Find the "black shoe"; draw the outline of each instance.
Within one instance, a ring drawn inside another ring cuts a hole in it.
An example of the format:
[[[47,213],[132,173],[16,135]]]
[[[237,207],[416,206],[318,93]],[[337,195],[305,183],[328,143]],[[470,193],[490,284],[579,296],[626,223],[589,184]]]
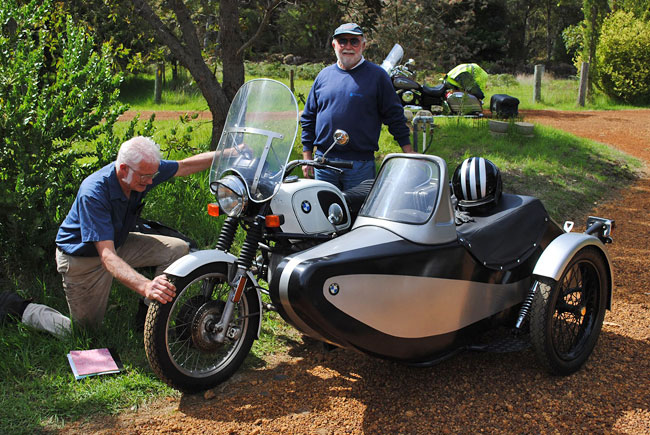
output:
[[[4,323],[7,320],[21,321],[23,313],[25,309],[31,302],[31,300],[27,300],[23,298],[15,292],[2,292],[0,295],[0,324]]]
[[[146,319],[148,308],[143,299],[140,299],[138,303],[138,309],[136,314],[135,325],[138,331],[143,331]]]

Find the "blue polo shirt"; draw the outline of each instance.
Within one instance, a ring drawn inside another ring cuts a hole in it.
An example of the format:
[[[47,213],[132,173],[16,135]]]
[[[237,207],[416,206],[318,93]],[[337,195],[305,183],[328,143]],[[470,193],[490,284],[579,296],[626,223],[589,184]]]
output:
[[[144,197],[152,188],[174,176],[178,169],[178,161],[161,160],[158,175],[144,192],[132,191],[128,199],[123,192],[118,181],[114,162],[109,164],[89,176],[82,182],[75,200],[68,214],[58,230],[56,241],[57,246],[65,253],[69,255],[90,257],[99,256],[93,242],[109,240],[114,240],[116,249],[124,243],[129,233],[134,227]]]

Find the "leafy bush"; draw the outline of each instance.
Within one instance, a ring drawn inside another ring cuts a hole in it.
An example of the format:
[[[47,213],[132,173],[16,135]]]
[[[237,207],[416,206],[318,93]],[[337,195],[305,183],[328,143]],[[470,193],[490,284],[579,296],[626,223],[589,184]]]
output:
[[[650,22],[645,22],[634,17],[632,13],[617,11],[608,17],[603,24],[599,42],[596,52],[596,56],[598,68],[598,85],[608,96],[620,99],[629,103],[644,103],[650,101]]]
[[[0,10],[0,23],[4,23],[0,41],[0,169],[0,263],[7,275],[19,273],[21,268],[25,270],[43,270],[44,260],[53,258],[54,240],[58,225],[69,209],[81,180],[100,165],[114,157],[117,141],[111,127],[126,107],[118,103],[120,76],[113,73],[109,47],[104,45],[100,53],[95,51],[93,38],[64,14],[50,0],[25,2],[6,0]]]

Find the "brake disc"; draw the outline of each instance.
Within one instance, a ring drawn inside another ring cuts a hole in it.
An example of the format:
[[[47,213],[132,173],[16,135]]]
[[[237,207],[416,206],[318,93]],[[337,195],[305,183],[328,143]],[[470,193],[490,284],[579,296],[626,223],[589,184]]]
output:
[[[218,300],[211,300],[203,304],[196,312],[192,324],[192,340],[194,345],[200,350],[206,352],[213,352],[219,348],[223,343],[219,343],[213,339],[214,334],[213,328],[220,320],[225,306],[225,302]]]

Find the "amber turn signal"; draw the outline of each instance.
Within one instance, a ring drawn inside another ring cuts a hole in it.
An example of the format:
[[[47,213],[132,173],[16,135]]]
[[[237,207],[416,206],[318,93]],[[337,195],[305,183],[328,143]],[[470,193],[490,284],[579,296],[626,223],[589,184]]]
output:
[[[269,228],[279,228],[281,225],[281,216],[277,215],[267,215],[265,218],[265,226]]]
[[[218,217],[219,215],[219,205],[216,203],[209,203],[207,206],[208,215],[215,217]]]

